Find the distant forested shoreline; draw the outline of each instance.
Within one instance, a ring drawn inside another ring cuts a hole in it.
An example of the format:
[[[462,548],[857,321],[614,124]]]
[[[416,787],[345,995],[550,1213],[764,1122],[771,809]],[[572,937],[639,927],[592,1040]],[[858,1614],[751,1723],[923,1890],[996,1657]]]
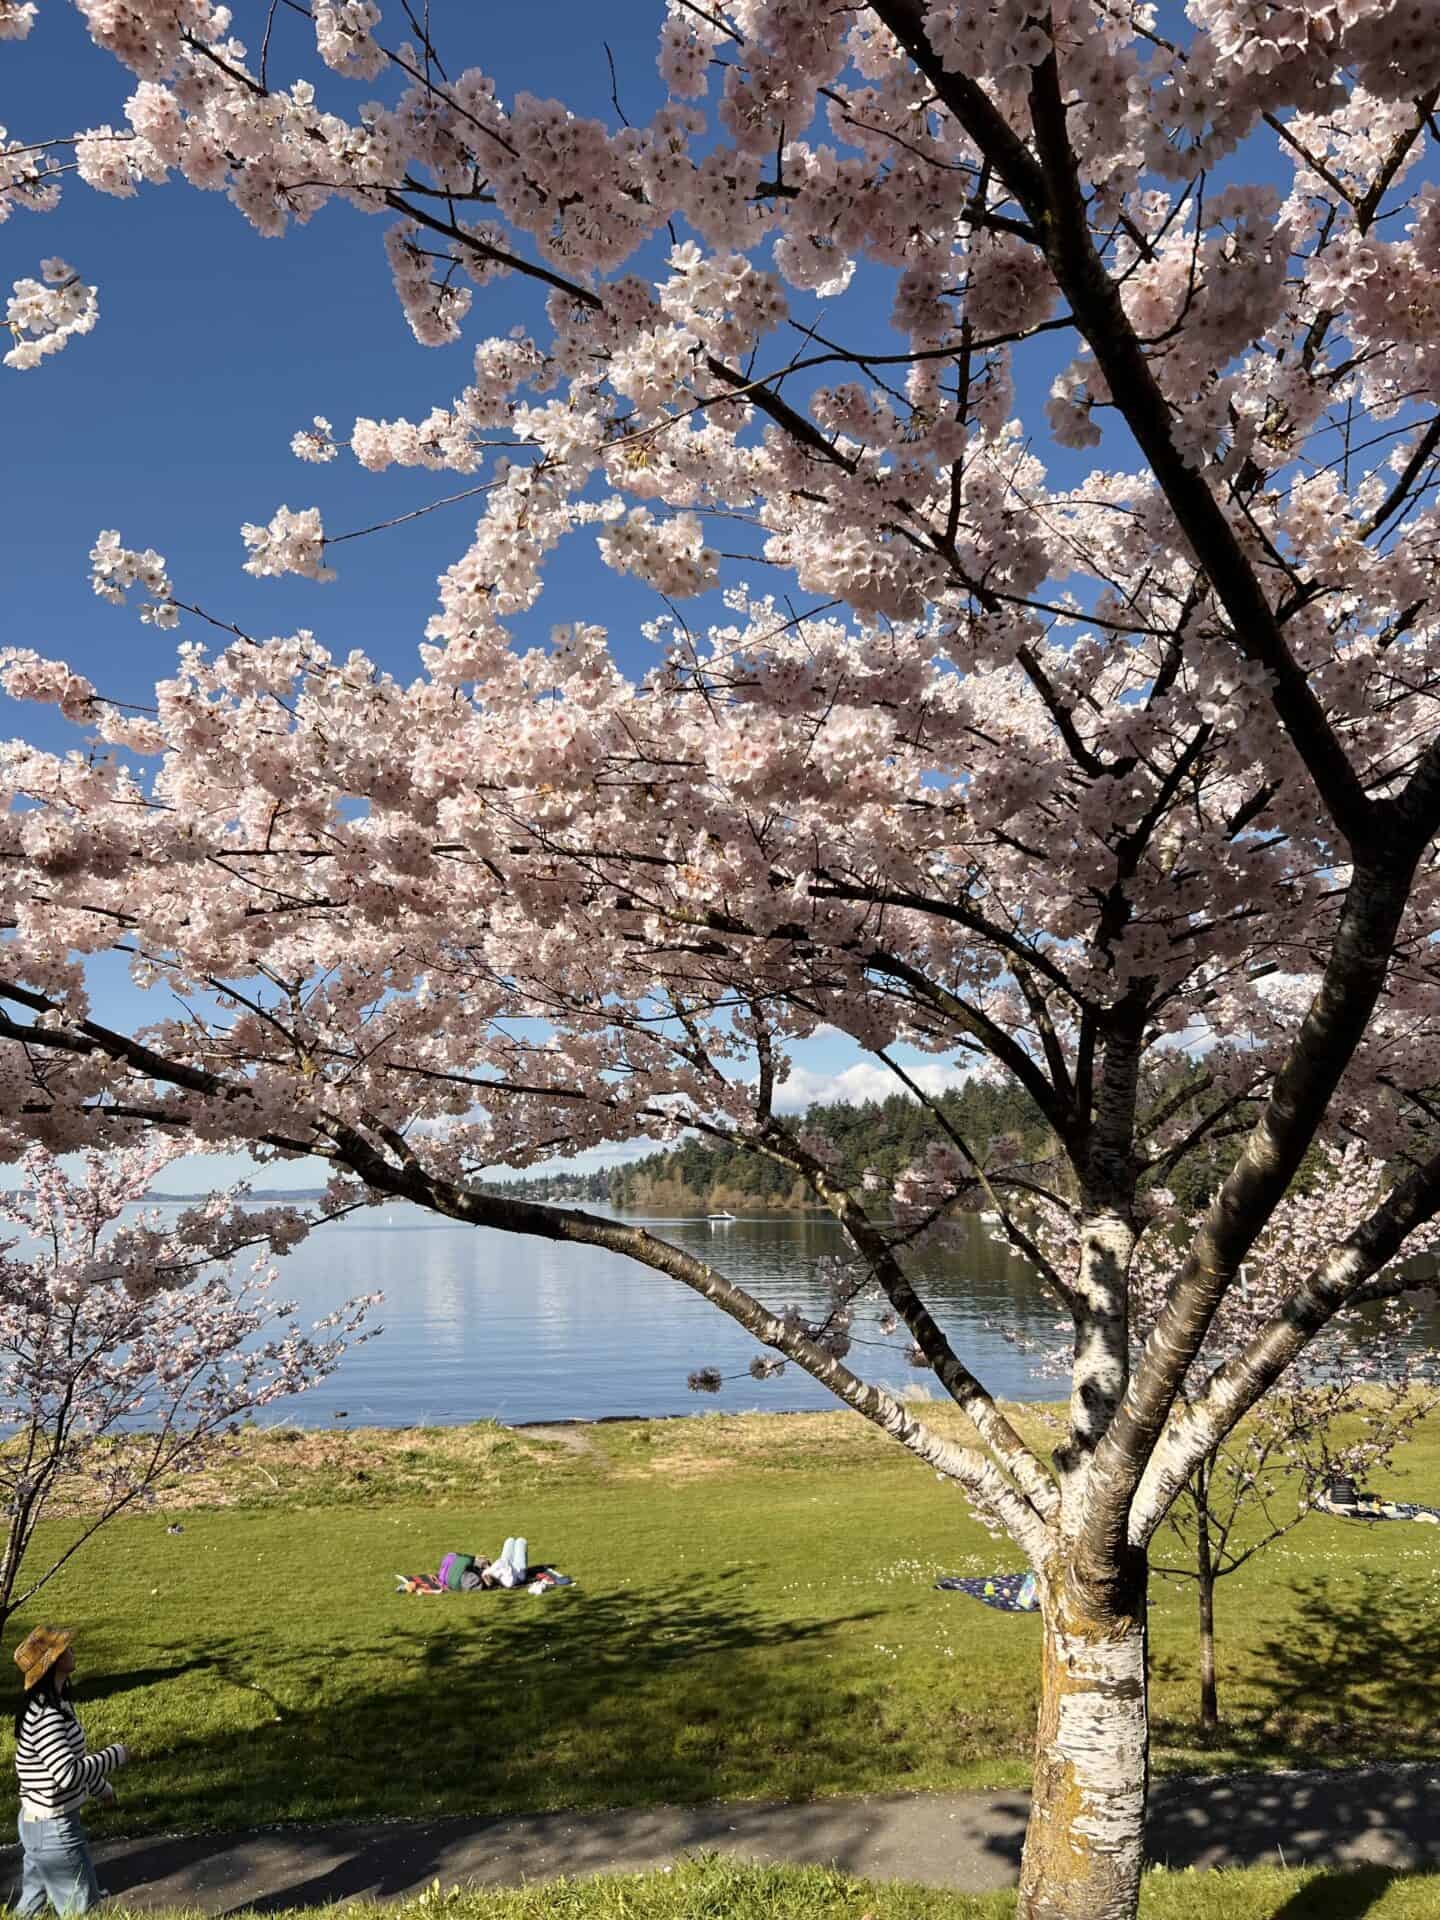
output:
[[[539,1201],[601,1202],[631,1212],[736,1210],[788,1211],[814,1208],[815,1200],[802,1183],[771,1161],[740,1148],[709,1142],[697,1136],[608,1171],[494,1179],[483,1183],[487,1189]],[[936,1115],[915,1100],[899,1093],[882,1101],[813,1105],[801,1116],[786,1117],[788,1126],[826,1141],[835,1154],[835,1170],[847,1184],[872,1174],[878,1192],[891,1193],[898,1174],[946,1135]],[[1026,1159],[1047,1153],[1051,1135],[1025,1093],[976,1079],[940,1095],[935,1103],[949,1125],[983,1156],[1000,1136],[1013,1136],[1015,1158]]]

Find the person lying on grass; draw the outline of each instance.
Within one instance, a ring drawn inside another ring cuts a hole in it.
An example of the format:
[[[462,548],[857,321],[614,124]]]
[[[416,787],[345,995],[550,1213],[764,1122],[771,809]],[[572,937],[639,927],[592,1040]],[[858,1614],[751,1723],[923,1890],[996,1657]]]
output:
[[[495,1560],[463,1553],[446,1553],[436,1574],[397,1574],[398,1591],[405,1593],[442,1594],[448,1592],[511,1590],[527,1585],[533,1594],[573,1585],[572,1579],[549,1566],[531,1566],[528,1561],[528,1543],[523,1536],[507,1538],[500,1554]]]
[[[437,1577],[448,1591],[492,1590],[496,1588],[513,1589],[526,1583],[528,1575],[528,1541],[522,1537],[507,1537],[500,1553],[494,1560],[466,1554],[447,1554],[442,1560]]]

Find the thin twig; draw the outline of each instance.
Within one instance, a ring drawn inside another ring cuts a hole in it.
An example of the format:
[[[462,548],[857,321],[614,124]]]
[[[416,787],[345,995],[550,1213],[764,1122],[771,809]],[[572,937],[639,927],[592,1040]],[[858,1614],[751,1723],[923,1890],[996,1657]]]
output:
[[[343,534],[326,537],[323,544],[327,547],[403,524],[437,509],[485,493],[505,484],[505,480],[492,480],[434,501],[388,520]]]

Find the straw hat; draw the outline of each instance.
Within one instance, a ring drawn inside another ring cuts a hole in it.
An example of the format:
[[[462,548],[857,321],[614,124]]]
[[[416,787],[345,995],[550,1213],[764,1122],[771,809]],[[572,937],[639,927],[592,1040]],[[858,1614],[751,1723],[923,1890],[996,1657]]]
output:
[[[70,1645],[74,1637],[74,1629],[44,1625],[34,1628],[15,1650],[14,1660],[24,1676],[24,1685],[27,1692],[37,1684]]]

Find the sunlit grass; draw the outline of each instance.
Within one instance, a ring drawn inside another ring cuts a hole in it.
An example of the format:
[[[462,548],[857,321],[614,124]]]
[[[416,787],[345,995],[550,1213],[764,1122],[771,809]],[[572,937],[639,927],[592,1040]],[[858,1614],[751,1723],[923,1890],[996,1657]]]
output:
[[[458,1813],[1026,1784],[1038,1668],[1039,1620],[1000,1614],[932,1586],[937,1574],[1018,1566],[1014,1549],[990,1539],[956,1493],[845,1415],[601,1425],[560,1440],[488,1427],[406,1434],[256,1435],[202,1493],[231,1506],[172,1507],[115,1523],[10,1630],[6,1648],[38,1618],[67,1619],[80,1629],[81,1707],[92,1742],[125,1738],[138,1752],[114,1811],[95,1813],[97,1834],[402,1814]],[[1193,1591],[1156,1582],[1153,1657],[1157,1768],[1166,1771],[1430,1757],[1440,1702],[1440,1529],[1395,1523],[1371,1528],[1319,1516],[1220,1588],[1222,1735],[1206,1741],[1195,1723]],[[433,1569],[447,1549],[492,1551],[517,1531],[578,1581],[565,1593],[407,1598],[393,1593],[395,1572]],[[1411,1499],[1440,1492],[1440,1430],[1429,1430],[1385,1485]]]

